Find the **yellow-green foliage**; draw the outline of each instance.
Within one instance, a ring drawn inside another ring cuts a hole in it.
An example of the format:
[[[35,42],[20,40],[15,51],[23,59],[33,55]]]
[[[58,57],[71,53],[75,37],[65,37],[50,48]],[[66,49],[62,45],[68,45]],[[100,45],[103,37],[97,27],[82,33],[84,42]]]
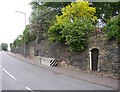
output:
[[[94,25],[97,19],[97,18],[94,14],[96,13],[96,9],[94,7],[90,7],[88,2],[82,1],[83,2],[76,1],[78,2],[74,2],[62,9],[62,15],[58,16],[56,16],[56,22],[55,20],[54,25],[49,28],[48,33],[49,39],[53,41],[63,42],[67,45],[68,45],[70,50],[73,51],[80,51],[84,50],[87,46],[88,43],[87,42],[89,34],[94,30]]]
[[[89,3],[87,2],[81,1],[83,2],[76,1],[78,2],[74,2],[62,9],[62,15],[60,16],[56,16],[57,22],[58,23],[63,24],[67,22],[70,22],[70,19],[73,19],[74,20],[78,18],[79,17],[87,18],[88,19],[92,21],[93,22],[95,22],[97,19],[97,17],[93,15],[96,13],[96,9],[93,7],[89,7]]]

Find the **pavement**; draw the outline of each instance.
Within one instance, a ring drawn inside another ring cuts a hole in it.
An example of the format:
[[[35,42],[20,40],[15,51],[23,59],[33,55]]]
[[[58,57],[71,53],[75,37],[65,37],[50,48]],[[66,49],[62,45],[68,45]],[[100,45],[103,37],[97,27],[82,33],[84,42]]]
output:
[[[75,79],[77,79],[88,82],[94,84],[100,85],[106,87],[112,88],[116,90],[120,90],[120,80],[114,79],[108,77],[100,76],[90,72],[91,73],[87,73],[82,71],[77,72],[79,71],[75,71],[68,68],[60,67],[51,67],[43,65],[36,61],[35,59],[25,58],[21,55],[20,54],[16,54],[9,52],[6,53],[14,57],[23,61],[42,68],[44,69],[48,69],[46,70],[52,71],[56,74],[59,74],[71,77]]]

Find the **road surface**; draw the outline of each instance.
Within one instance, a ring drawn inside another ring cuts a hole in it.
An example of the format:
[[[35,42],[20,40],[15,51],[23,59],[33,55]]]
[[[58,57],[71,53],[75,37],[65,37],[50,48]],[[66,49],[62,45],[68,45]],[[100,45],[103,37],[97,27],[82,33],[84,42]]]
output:
[[[48,67],[48,70],[25,62],[13,57],[5,52],[0,52],[0,83],[2,83],[2,86],[1,84],[0,89],[5,90],[112,90],[114,89],[110,88],[99,85],[94,84],[84,81],[63,75],[58,73],[58,74],[51,71],[50,72]]]

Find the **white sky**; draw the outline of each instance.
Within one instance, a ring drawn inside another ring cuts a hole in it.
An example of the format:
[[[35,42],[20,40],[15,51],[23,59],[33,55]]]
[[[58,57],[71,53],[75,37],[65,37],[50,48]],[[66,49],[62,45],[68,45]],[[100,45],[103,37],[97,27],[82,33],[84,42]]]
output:
[[[4,42],[9,44],[9,43],[13,42],[16,37],[21,34],[22,34],[23,31],[25,27],[25,18],[24,14],[14,12],[17,11],[21,11],[25,13],[26,13],[27,19],[26,17],[27,21],[27,25],[29,23],[28,21],[31,11],[31,5],[30,7],[29,2],[31,2],[31,0],[1,0],[0,3],[0,43]]]

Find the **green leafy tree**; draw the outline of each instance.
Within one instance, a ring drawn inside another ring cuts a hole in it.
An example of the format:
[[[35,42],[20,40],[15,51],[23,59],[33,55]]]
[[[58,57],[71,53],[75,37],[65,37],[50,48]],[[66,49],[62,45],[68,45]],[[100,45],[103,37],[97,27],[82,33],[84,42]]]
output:
[[[7,51],[8,49],[8,44],[6,43],[2,43],[0,46],[2,50]]]
[[[47,37],[47,31],[49,28],[50,24],[53,24],[53,20],[55,19],[55,15],[56,15],[54,11],[52,11],[52,10],[49,6],[49,8],[45,6],[42,4],[40,5],[39,3],[35,2],[33,2],[32,5],[32,9],[33,9],[30,17],[30,21],[29,28],[31,32],[31,34],[36,34],[36,38],[37,37],[43,38],[42,39]]]
[[[22,43],[22,36],[20,34],[13,42],[13,44],[11,44],[11,47],[15,48],[16,47],[21,45]]]
[[[71,2],[43,2],[39,1],[37,2],[31,2],[30,4],[32,8],[32,12],[30,18],[30,23],[29,27],[31,31],[32,34],[36,34],[36,40],[38,43],[42,40],[47,38],[48,36],[47,32],[51,24],[52,25],[53,25],[55,18],[56,15],[60,15],[61,13],[61,9],[65,6],[69,4]]]
[[[106,27],[104,28],[106,33],[107,37],[109,40],[114,39],[120,43],[120,27],[119,29],[120,23],[120,13],[119,15],[112,18],[108,21]]]
[[[71,3],[72,2],[46,2],[42,4],[47,7],[51,7],[54,12],[58,15],[61,15],[62,14],[61,10],[64,6],[65,7]]]
[[[23,30],[22,43],[26,42],[24,43],[27,43],[36,39],[36,35],[35,34],[31,34],[29,27],[29,25],[26,25],[26,27],[24,31]]]
[[[83,2],[74,2],[62,9],[62,15],[58,16],[56,16],[56,20],[53,26],[51,26],[48,32],[49,34],[49,39],[53,41],[57,41],[61,42],[62,41],[70,47],[68,48],[72,51],[79,51],[84,50],[88,43],[87,42],[88,37],[90,33],[94,30],[94,25],[96,22],[97,18],[94,14],[96,13],[96,11],[94,7],[90,7],[88,2],[87,2],[81,1]]]
[[[59,15],[61,14],[61,9],[66,6],[70,4],[72,2],[43,2],[40,1],[36,2],[31,2],[30,5],[32,5],[32,9],[35,9],[43,7],[51,8],[53,12]]]
[[[29,28],[29,26],[27,24],[26,27],[24,31],[23,30],[23,34],[18,36],[13,42],[14,43],[10,43],[10,48],[17,48],[15,47],[19,46],[23,44],[27,44],[27,43],[36,39],[36,35],[35,34],[31,34]]]
[[[92,6],[96,7],[96,14],[98,18],[102,18],[106,23],[107,21],[107,20],[119,14],[120,12],[120,7],[119,6],[120,2],[95,2],[91,3],[91,7]]]
[[[12,50],[13,46],[13,43],[10,43],[10,47]]]

